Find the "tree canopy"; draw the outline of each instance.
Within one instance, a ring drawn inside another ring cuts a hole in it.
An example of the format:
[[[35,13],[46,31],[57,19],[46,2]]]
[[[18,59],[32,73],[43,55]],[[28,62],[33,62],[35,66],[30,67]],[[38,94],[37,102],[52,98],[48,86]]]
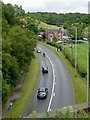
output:
[[[2,90],[3,91],[2,94],[3,104],[5,104],[7,102],[9,94],[10,94],[10,89],[11,91],[12,87],[15,87],[19,80],[22,72],[25,71],[27,71],[31,61],[34,56],[34,47],[36,46],[37,40],[35,36],[36,36],[36,31],[37,27],[35,23],[35,21],[32,20],[32,22],[30,21],[27,23],[30,25],[34,24],[33,25],[31,29],[29,29],[29,25],[27,28],[25,25],[26,24],[25,21],[21,21],[21,16],[22,18],[25,14],[25,12],[22,8],[22,6],[18,7],[20,6],[15,5],[14,7],[10,4],[4,4],[2,1],[2,12],[3,10],[2,17],[2,66],[2,85],[3,83]],[[35,27],[34,25],[35,24]]]

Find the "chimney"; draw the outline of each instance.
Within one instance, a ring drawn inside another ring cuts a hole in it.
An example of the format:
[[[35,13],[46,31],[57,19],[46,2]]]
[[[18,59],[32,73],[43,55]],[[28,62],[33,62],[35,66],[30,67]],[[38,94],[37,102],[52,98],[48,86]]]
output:
[[[61,30],[61,26],[59,29],[59,33]]]
[[[46,36],[45,34],[46,37],[46,41],[48,38],[48,28],[46,28]]]

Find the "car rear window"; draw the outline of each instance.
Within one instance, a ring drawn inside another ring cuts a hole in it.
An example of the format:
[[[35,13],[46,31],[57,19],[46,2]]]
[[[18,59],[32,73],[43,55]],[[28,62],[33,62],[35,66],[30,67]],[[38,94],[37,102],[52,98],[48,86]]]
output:
[[[40,88],[40,93],[41,91],[44,92],[45,90],[45,88]]]

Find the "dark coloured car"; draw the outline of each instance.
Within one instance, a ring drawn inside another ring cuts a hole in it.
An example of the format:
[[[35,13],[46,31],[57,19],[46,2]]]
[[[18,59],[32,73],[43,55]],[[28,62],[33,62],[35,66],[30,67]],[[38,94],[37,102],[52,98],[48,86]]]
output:
[[[37,91],[37,96],[38,100],[39,98],[42,99],[47,97],[48,93],[48,88],[41,87],[43,88],[39,88]]]
[[[48,73],[48,68],[49,67],[46,66],[42,67],[42,73]]]
[[[44,58],[45,57],[45,53],[43,53]]]

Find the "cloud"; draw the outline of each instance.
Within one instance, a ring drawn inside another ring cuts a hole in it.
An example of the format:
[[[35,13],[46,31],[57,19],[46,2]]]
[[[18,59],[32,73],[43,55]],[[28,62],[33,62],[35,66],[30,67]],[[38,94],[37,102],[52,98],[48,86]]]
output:
[[[6,3],[10,3],[9,2],[13,5],[16,4],[20,6],[21,4],[23,8],[26,12],[53,12],[62,13],[75,12],[88,13],[88,0],[83,0],[80,2],[77,1],[79,0],[72,0],[74,1],[70,0],[66,0],[68,1],[66,2],[63,0],[2,0]]]

